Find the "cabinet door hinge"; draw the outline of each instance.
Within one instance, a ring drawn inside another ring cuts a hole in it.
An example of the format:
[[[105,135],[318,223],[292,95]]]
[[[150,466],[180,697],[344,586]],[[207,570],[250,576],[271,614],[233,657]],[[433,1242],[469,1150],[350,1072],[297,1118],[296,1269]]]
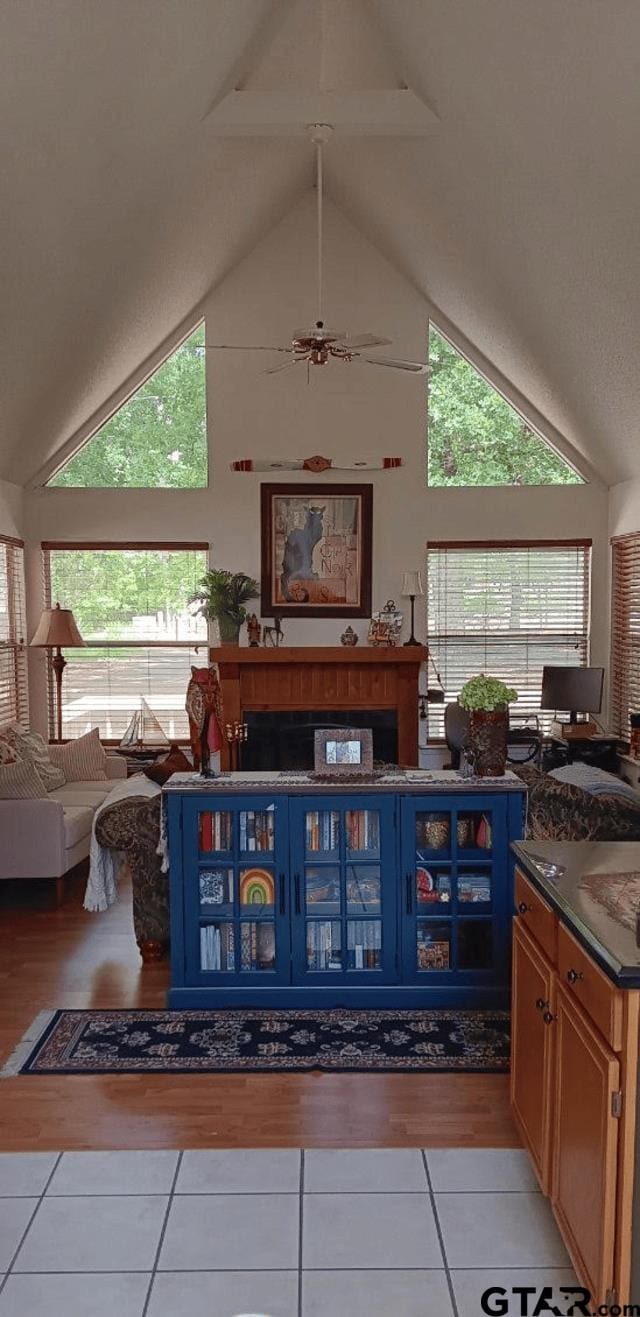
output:
[[[623,1098],[622,1091],[619,1090],[612,1093],[611,1098],[611,1113],[613,1117],[618,1118],[622,1117],[622,1110]]]

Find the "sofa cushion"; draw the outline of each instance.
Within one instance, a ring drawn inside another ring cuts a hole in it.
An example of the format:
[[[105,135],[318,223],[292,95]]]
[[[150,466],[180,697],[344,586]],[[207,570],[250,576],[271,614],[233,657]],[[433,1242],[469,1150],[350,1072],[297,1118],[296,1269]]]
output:
[[[30,760],[26,759],[8,763],[0,764],[0,799],[6,800],[15,799],[34,799],[47,797],[47,790],[34,765]]]
[[[93,823],[94,809],[89,806],[74,806],[64,805],[64,829],[65,849],[70,850],[79,842],[90,835]]]
[[[54,764],[62,769],[67,782],[107,780],[106,755],[100,741],[99,728],[94,728],[83,736],[64,744],[49,747]]]
[[[60,801],[63,805],[91,807],[95,810],[106,799],[113,787],[113,782],[91,781],[93,782],[71,782],[49,793],[49,798]]]
[[[33,763],[46,789],[50,790],[63,785],[65,781],[64,771],[53,763],[50,757],[49,747],[42,736],[38,733],[22,727],[18,724],[13,724],[4,730],[3,737],[9,745],[13,745],[18,760],[28,760]]]

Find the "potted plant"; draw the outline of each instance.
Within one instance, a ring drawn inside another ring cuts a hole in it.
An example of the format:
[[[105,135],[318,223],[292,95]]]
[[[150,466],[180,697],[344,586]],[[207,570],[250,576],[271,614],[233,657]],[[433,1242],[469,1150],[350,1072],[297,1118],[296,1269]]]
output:
[[[247,616],[246,603],[259,595],[259,587],[256,581],[243,573],[233,573],[225,569],[212,568],[199,580],[199,589],[188,602],[200,604],[195,612],[205,617],[208,621],[217,620],[219,624],[221,644],[238,645],[240,628]]]
[[[517,691],[498,679],[480,674],[467,682],[462,689],[458,703],[470,714],[469,731],[466,748],[474,771],[478,776],[500,776],[504,775],[507,756],[507,738],[509,722],[508,705],[518,698]]]

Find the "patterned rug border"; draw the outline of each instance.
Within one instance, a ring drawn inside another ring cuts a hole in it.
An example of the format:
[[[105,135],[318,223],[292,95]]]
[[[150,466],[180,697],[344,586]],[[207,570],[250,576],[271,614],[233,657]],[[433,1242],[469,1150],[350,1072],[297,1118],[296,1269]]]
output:
[[[508,1052],[501,1064],[486,1064],[470,1061],[469,1056],[452,1055],[445,1061],[413,1056],[384,1057],[379,1065],[375,1057],[356,1064],[345,1063],[339,1055],[322,1062],[315,1054],[312,1058],[293,1056],[285,1063],[262,1056],[244,1056],[224,1064],[218,1060],[209,1062],[205,1056],[192,1058],[192,1064],[184,1064],[184,1057],[173,1064],[165,1057],[140,1057],[138,1065],[105,1058],[104,1064],[89,1063],[73,1064],[73,1058],[48,1065],[50,1044],[55,1043],[65,1052],[78,1041],[89,1018],[102,1017],[107,1021],[124,1019],[145,1022],[185,1020],[214,1022],[222,1017],[227,1024],[243,1020],[290,1020],[296,1022],[317,1021],[319,1017],[363,1017],[390,1020],[398,1027],[404,1020],[428,1017],[438,1024],[456,1021],[491,1024],[508,1032],[510,1014],[508,1010],[494,1009],[475,1010],[442,1008],[361,1010],[346,1008],[319,1009],[253,1008],[232,1008],[224,1010],[108,1009],[90,1008],[83,1010],[63,1008],[39,1014],[0,1073],[1,1078],[22,1075],[107,1075],[226,1074],[313,1073],[414,1074],[453,1073],[508,1074],[510,1062]]]

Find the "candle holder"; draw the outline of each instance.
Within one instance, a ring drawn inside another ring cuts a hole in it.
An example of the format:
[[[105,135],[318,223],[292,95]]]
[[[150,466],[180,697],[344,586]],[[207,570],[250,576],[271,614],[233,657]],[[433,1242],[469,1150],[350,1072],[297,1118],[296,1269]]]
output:
[[[248,738],[248,724],[237,721],[225,725],[225,737],[229,747],[231,772],[237,772],[239,769],[239,758],[240,760],[239,748],[241,744],[246,742]]]

